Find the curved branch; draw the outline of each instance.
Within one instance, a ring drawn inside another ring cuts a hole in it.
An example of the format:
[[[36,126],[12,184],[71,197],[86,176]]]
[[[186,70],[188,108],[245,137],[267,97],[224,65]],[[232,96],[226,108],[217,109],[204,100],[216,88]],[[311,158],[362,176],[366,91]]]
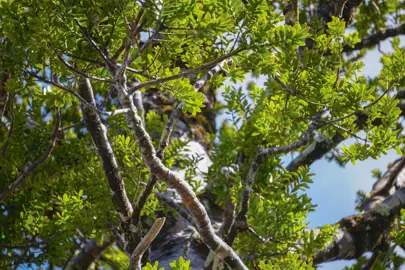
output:
[[[142,125],[142,121],[137,112],[133,102],[132,96],[128,94],[125,84],[116,83],[116,87],[118,90],[121,103],[124,109],[129,107],[130,111],[127,115],[127,122],[129,127],[136,137],[137,143],[141,150],[142,157],[151,174],[156,175],[158,179],[164,180],[168,185],[176,190],[182,198],[185,205],[190,211],[195,218],[197,227],[203,242],[212,250],[229,266],[234,269],[247,269],[247,268],[236,253],[216,235],[210,221],[207,213],[204,207],[198,199],[192,189],[182,176],[166,168],[160,159],[156,155],[156,151],[153,145],[150,137]]]
[[[157,157],[162,160],[166,149],[169,144],[170,137],[175,124],[181,114],[181,110],[185,103],[183,102],[178,104],[175,110],[171,114],[163,130],[160,140],[159,146],[156,153]],[[132,220],[132,224],[136,225],[139,221],[140,212],[145,204],[147,199],[153,190],[153,188],[157,181],[158,180],[155,175],[151,175],[151,176],[145,188],[139,198],[134,209]],[[193,84],[194,88],[198,93],[201,89],[207,81],[222,70],[224,65],[231,60],[224,60],[214,67],[198,80]]]
[[[43,154],[40,159],[37,160],[33,163],[25,167],[24,168],[21,175],[0,195],[0,203],[4,201],[14,190],[24,183],[26,179],[30,174],[32,172],[39,166],[43,164],[48,158],[51,154],[56,144],[56,141],[61,131],[61,113],[59,108],[57,108],[55,118],[55,127],[53,132],[51,136],[51,141],[49,145]]]
[[[129,268],[130,270],[141,269],[141,260],[144,253],[147,250],[162,228],[164,224],[166,219],[164,217],[162,218],[157,218],[151,228],[146,235],[141,241],[136,248],[132,254],[130,260],[130,264]]]

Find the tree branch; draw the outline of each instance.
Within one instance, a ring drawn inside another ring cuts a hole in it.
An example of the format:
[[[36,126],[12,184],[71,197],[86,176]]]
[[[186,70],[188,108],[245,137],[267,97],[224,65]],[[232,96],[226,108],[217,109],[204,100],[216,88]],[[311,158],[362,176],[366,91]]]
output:
[[[174,126],[181,114],[181,109],[186,104],[182,101],[171,114],[166,124],[161,136],[159,146],[156,155],[160,160],[162,160],[166,149],[169,144],[170,137]],[[139,216],[142,209],[148,197],[151,193],[157,181],[156,175],[151,175],[151,176],[145,188],[139,198],[134,209],[132,220],[132,224],[135,225],[139,223]],[[218,64],[214,67],[198,80],[194,83],[194,87],[197,92],[203,87],[205,83],[215,75],[221,71],[226,62],[231,60],[224,60]]]
[[[298,141],[286,146],[273,147],[265,149],[259,149],[250,164],[249,170],[247,175],[244,181],[242,191],[242,199],[241,203],[240,210],[233,225],[227,238],[227,244],[232,245],[241,227],[240,225],[242,224],[244,229],[248,229],[247,222],[247,217],[246,217],[249,207],[249,201],[252,188],[256,174],[262,163],[264,159],[270,155],[274,155],[283,153],[287,153],[300,147],[308,143],[309,140],[317,128],[321,127],[324,123],[320,121],[320,116],[318,115],[314,117],[314,118],[308,126],[308,127],[302,138]]]
[[[304,166],[308,166],[317,160],[321,159],[325,154],[329,152],[341,142],[345,139],[339,132],[336,132],[334,136],[330,139],[327,137],[319,135],[311,144],[307,147],[295,158],[285,167],[289,171],[296,171],[299,167]]]
[[[367,251],[374,251],[376,247],[380,245],[384,235],[388,233],[394,220],[399,214],[401,209],[405,208],[405,189],[404,185],[391,195],[390,190],[394,185],[394,179],[403,181],[404,174],[405,156],[396,161],[380,179],[374,184],[371,198],[361,205],[366,212],[344,218],[338,222],[339,227],[338,231],[333,240],[325,249],[316,253],[313,261],[318,264],[324,262],[342,259],[352,259],[357,258]],[[377,204],[377,199],[383,202]]]
[[[290,171],[295,171],[301,166],[309,166],[315,161],[320,159],[334,148],[338,146],[338,144],[345,140],[345,138],[340,132],[336,131],[336,132],[332,138],[328,138],[324,136],[320,135],[306,148],[295,158],[286,166],[286,169]],[[362,123],[366,122],[368,117],[365,113],[361,111],[357,111],[344,117],[345,118],[352,116],[356,116],[356,122],[359,129],[363,128],[362,127]],[[405,116],[405,106],[403,102],[399,102],[398,107],[402,110],[401,116]],[[377,100],[363,107],[363,110],[375,105],[378,102]],[[403,99],[405,96],[400,91],[397,95],[397,99]],[[327,122],[327,124],[336,122],[343,119],[341,118]],[[385,92],[379,96],[378,100],[379,100],[387,93]],[[377,124],[378,123],[377,119],[373,122]]]
[[[58,53],[56,53],[57,56],[60,62],[64,64],[68,69],[72,71],[78,75],[82,76],[89,79],[98,81],[110,83],[114,83],[114,81],[110,79],[102,78],[91,76],[82,71],[79,70],[74,67],[64,60],[60,54]]]
[[[26,179],[34,170],[45,162],[51,154],[56,144],[56,141],[61,130],[61,113],[59,108],[57,108],[55,118],[55,127],[52,134],[50,143],[45,151],[41,157],[37,160],[31,164],[25,167],[24,168],[21,175],[0,195],[0,203],[4,201],[14,190],[24,183]]]
[[[109,55],[106,55],[96,43],[91,36],[83,26],[81,26],[80,22],[75,18],[74,20],[77,24],[84,37],[85,37],[88,42],[98,53],[105,62],[108,68],[111,69],[115,66],[113,64],[111,61],[108,56]]]
[[[139,22],[141,18],[144,13],[144,9],[142,7],[141,9],[138,13],[134,23],[131,28],[130,31],[129,37],[124,41],[124,54],[121,66],[118,68],[116,76],[121,77],[125,71],[128,65],[130,65],[132,61],[129,60],[129,56],[132,45],[134,42],[135,37],[139,34],[141,27],[142,26],[138,25]],[[116,54],[118,57],[120,53]],[[118,53],[120,50],[119,48]]]
[[[266,158],[271,155],[274,155],[283,153],[287,153],[300,147],[308,143],[309,140],[317,128],[319,128],[322,124],[319,119],[319,117],[315,117],[313,121],[309,124],[307,129],[302,138],[298,141],[286,146],[273,147],[259,150],[251,163],[249,171],[243,185],[242,198],[241,209],[238,215],[241,217],[246,215],[248,210],[250,194],[256,173],[262,162],[264,158]]]
[[[97,243],[96,239],[90,239],[86,244],[81,250],[79,254],[75,257],[70,266],[70,269],[77,270],[84,270],[89,269],[90,265],[98,259],[104,251],[114,243],[114,239],[109,239],[106,241],[101,245]]]
[[[244,50],[246,48],[239,48],[235,50],[218,58],[199,67],[182,72],[179,73],[165,78],[161,78],[153,80],[138,84],[132,87],[128,90],[129,93],[133,93],[133,92],[142,88],[149,87],[158,84],[164,83],[173,80],[186,77],[192,74],[198,73],[214,67],[223,61],[228,59],[240,52]]]
[[[397,216],[399,215],[401,209],[405,208],[405,188],[400,188],[400,189],[372,209],[367,212],[343,218],[343,219],[338,222],[339,227],[333,241],[323,250],[316,253],[314,257],[314,263],[318,264],[330,261],[343,259],[348,260],[357,258],[368,251],[372,251],[380,242],[382,235],[387,232]]]
[[[349,52],[366,48],[374,46],[378,44],[386,39],[400,35],[405,35],[405,24],[403,24],[398,26],[394,27],[387,28],[376,32],[362,38],[360,42],[355,45],[354,47],[346,46],[343,48],[343,52]]]
[[[370,198],[365,201],[361,207],[364,210],[369,210],[373,208],[379,201],[383,200],[392,194],[392,189],[396,184],[396,182],[402,182],[401,184],[403,184],[405,180],[401,172],[405,171],[404,170],[405,164],[405,156],[404,156],[394,162],[391,166],[378,181],[374,184],[371,192],[370,193]],[[400,185],[395,186],[399,188]]]
[[[109,112],[109,111],[105,112],[98,109],[95,104],[93,105],[87,102],[81,95],[77,93],[73,90],[65,86],[53,81],[49,80],[42,76],[40,76],[30,71],[26,70],[23,71],[25,72],[42,82],[52,85],[69,93],[76,97],[81,103],[83,105],[90,109],[98,114],[108,116],[115,116],[115,115],[127,113],[128,109],[118,109],[114,111]]]
[[[131,110],[127,114],[127,122],[129,127],[132,131],[137,139],[137,143],[140,148],[143,159],[151,174],[156,175],[158,179],[164,180],[168,185],[176,190],[182,198],[185,205],[190,211],[195,218],[198,230],[204,243],[212,250],[226,263],[231,267],[237,269],[247,269],[237,254],[216,235],[211,225],[206,211],[204,207],[198,199],[185,179],[178,174],[166,168],[157,156],[150,137],[142,125],[142,121],[137,112],[133,102],[132,96],[128,92],[125,81],[116,84],[122,106]],[[120,77],[118,81],[123,80]]]
[[[161,218],[157,218],[149,231],[146,235],[141,241],[136,248],[132,254],[130,260],[130,264],[129,269],[132,270],[141,269],[141,260],[144,253],[147,250],[162,228],[165,222],[165,218]]]
[[[124,183],[112,148],[107,135],[107,130],[105,126],[102,122],[99,115],[95,113],[84,104],[82,104],[81,108],[86,126],[98,151],[98,155],[102,163],[104,172],[105,172],[110,189],[111,194],[114,205],[121,218],[121,220],[126,221],[131,217],[133,210],[130,202],[128,199],[125,189]],[[95,106],[94,96],[90,82],[88,78],[81,78],[78,84],[79,93],[85,101],[93,106]]]
[[[155,192],[155,195],[157,199],[164,202],[172,208],[176,210],[180,215],[192,224],[194,223],[193,218],[190,213],[179,205],[171,198],[170,198],[159,192]]]

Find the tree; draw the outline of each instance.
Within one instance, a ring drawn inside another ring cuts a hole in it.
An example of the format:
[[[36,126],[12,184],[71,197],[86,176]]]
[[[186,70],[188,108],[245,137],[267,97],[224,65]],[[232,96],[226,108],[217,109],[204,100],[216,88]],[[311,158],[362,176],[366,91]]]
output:
[[[405,160],[400,157],[385,174],[374,172],[378,180],[370,193],[359,195],[359,213],[318,229],[307,229],[307,214],[317,208],[305,194],[312,177],[310,165],[325,156],[341,165],[371,157],[376,159],[392,148],[402,155],[403,139],[399,119],[403,114],[405,51],[400,45],[399,35],[405,34],[404,3],[400,1],[269,1],[255,0],[143,1],[5,0],[1,2],[0,41],[0,108],[2,148],[0,154],[1,266],[7,269],[21,265],[81,269],[105,267],[114,269],[131,268],[157,269],[161,267],[207,269],[312,269],[319,263],[342,259],[359,259],[353,269],[377,267],[399,269],[405,259],[394,251],[395,247],[404,247],[405,195],[402,172]],[[361,77],[362,59],[369,50],[390,37],[393,52],[382,56],[383,69],[376,78]],[[197,169],[202,156],[186,154],[189,145],[200,145],[212,161],[206,174]],[[249,74],[266,82],[262,88],[253,80],[244,88],[231,86],[228,81],[240,86]],[[216,116],[226,110],[231,121],[224,121],[217,129]],[[346,146],[339,144],[352,137],[356,142]],[[295,156],[289,164],[282,162],[287,155]],[[216,100],[222,87],[224,103]],[[373,251],[370,259],[363,255]]]

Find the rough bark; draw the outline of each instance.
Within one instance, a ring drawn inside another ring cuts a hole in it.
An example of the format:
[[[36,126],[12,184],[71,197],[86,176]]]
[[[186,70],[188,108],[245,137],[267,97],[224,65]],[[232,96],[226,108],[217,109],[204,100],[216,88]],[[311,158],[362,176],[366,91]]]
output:
[[[399,214],[401,209],[405,208],[405,188],[400,188],[400,189],[372,209],[363,213],[343,218],[343,219],[338,222],[339,228],[332,242],[324,250],[317,252],[314,258],[314,263],[317,264],[325,262],[343,259],[356,259],[368,251],[372,251],[376,246],[380,244],[383,237],[389,231],[394,220]]]
[[[122,220],[126,221],[131,217],[133,210],[126,193],[124,183],[115,156],[107,135],[107,130],[105,126],[102,122],[100,116],[86,105],[81,104],[81,108],[86,127],[90,134],[95,145],[107,179],[113,203]],[[79,93],[86,101],[88,103],[94,106],[96,105],[94,98],[94,94],[91,88],[90,82],[87,78],[79,80]]]
[[[125,84],[121,82],[116,84],[120,96],[120,100],[123,107],[130,110],[127,114],[127,122],[129,127],[133,132],[137,140],[137,143],[141,150],[141,153],[146,166],[147,166],[152,174],[156,175],[158,179],[164,180],[168,185],[176,190],[182,198],[185,205],[190,211],[195,218],[197,227],[203,242],[212,250],[229,266],[236,269],[247,269],[236,253],[223,241],[215,234],[206,211],[186,181],[178,174],[170,170],[164,166],[160,159],[157,158],[156,153],[149,135],[143,127],[141,118],[138,115],[132,99]],[[117,81],[123,81],[119,77]]]

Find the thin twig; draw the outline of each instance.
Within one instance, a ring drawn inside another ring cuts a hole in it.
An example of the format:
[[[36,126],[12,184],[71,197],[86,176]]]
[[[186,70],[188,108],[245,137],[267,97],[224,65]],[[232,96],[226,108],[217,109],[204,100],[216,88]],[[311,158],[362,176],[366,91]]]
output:
[[[73,248],[70,253],[70,254],[66,260],[65,261],[62,267],[62,270],[65,270],[69,264],[73,257],[77,249],[78,250],[80,248],[81,244],[81,242],[78,242]]]
[[[371,257],[370,258],[367,262],[367,263],[363,268],[363,270],[369,270],[373,269],[373,267],[378,258],[380,254],[380,252],[378,251],[374,251]]]
[[[61,63],[62,63],[69,69],[75,73],[82,76],[92,80],[100,81],[102,82],[115,83],[113,80],[104,78],[94,77],[96,76],[91,76],[82,71],[79,70],[74,67],[64,60],[60,54],[58,53],[56,53],[57,57]]]
[[[367,105],[363,107],[363,110],[367,109],[373,106],[379,102],[390,90],[391,89],[387,89],[374,101],[372,103],[368,104]],[[351,113],[350,113],[345,116],[344,116],[340,118],[326,121],[326,124],[329,124],[341,121],[350,117],[356,114],[358,112],[356,111]]]
[[[39,166],[43,164],[48,158],[51,154],[56,144],[56,141],[61,130],[61,112],[59,108],[56,108],[55,123],[55,127],[51,137],[51,141],[49,145],[43,154],[41,158],[37,160],[33,163],[27,166],[22,170],[22,174],[0,195],[0,203],[4,201],[13,191],[23,183],[30,174],[32,172]]]
[[[317,128],[319,128],[325,124],[321,121],[318,113],[312,120],[302,138],[298,141],[286,146],[282,146],[272,147],[266,149],[260,148],[257,152],[255,156],[252,160],[250,164],[249,170],[245,180],[244,180],[242,192],[242,198],[240,210],[232,227],[227,239],[227,243],[231,246],[237,235],[237,231],[241,228],[238,228],[238,224],[247,224],[247,217],[246,217],[249,207],[249,202],[250,196],[256,175],[257,172],[264,160],[266,158],[270,155],[274,155],[278,154],[287,153],[300,147],[308,143],[309,140]]]
[[[279,77],[275,76],[275,80],[283,89],[284,90],[288,93],[301,99],[309,104],[314,105],[321,106],[325,106],[325,104],[323,104],[316,102],[310,101],[305,98],[296,90],[289,87],[280,80]]]
[[[78,25],[80,30],[88,42],[99,54],[105,62],[109,68],[113,68],[113,65],[110,59],[109,58],[101,49],[96,43],[87,31],[80,23],[77,18],[74,18],[74,20],[77,24]]]
[[[118,109],[114,111],[102,111],[100,110],[95,106],[89,103],[81,96],[78,93],[71,89],[65,86],[53,81],[49,80],[42,76],[40,76],[32,72],[25,69],[24,72],[25,72],[34,77],[40,81],[54,86],[67,92],[73,95],[84,105],[90,109],[98,114],[108,116],[114,116],[120,114],[124,114],[128,112],[128,109]]]
[[[117,73],[117,77],[121,77],[125,71],[128,65],[130,65],[132,62],[129,58],[130,53],[132,45],[141,28],[140,24],[139,26],[138,24],[144,12],[144,8],[141,8],[135,20],[134,24],[130,30],[130,32],[129,36],[124,43],[124,54],[121,66],[118,68]]]
[[[74,128],[82,124],[84,124],[84,119],[83,119],[79,121],[74,123],[73,124],[62,128],[62,130],[63,132],[72,128]]]
[[[203,65],[199,67],[182,72],[178,73],[178,74],[163,78],[161,78],[138,84],[129,89],[128,92],[131,93],[142,88],[149,87],[158,84],[160,84],[173,80],[186,77],[192,74],[194,74],[214,67],[218,64],[234,56],[245,49],[246,48],[239,48],[235,50],[214,60]]]

